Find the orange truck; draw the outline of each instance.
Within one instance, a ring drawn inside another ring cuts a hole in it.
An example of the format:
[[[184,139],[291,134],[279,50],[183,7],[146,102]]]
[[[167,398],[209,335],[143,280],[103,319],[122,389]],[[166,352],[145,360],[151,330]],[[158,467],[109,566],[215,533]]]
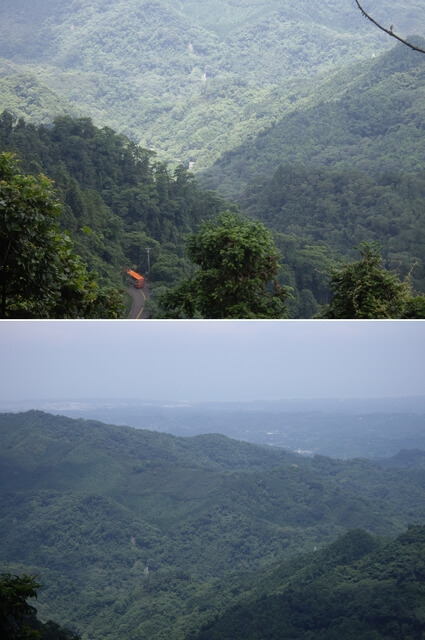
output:
[[[135,288],[139,289],[144,287],[145,282],[145,278],[133,270],[127,269],[126,272],[131,276],[132,280],[132,284]]]

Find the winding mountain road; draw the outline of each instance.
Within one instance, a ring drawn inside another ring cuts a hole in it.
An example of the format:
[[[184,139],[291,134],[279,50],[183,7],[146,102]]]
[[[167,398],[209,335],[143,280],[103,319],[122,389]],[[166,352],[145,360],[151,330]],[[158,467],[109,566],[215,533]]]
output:
[[[145,303],[149,296],[149,292],[146,286],[142,289],[137,289],[133,286],[129,286],[127,290],[133,301],[131,309],[127,319],[146,319],[150,316],[145,308]]]

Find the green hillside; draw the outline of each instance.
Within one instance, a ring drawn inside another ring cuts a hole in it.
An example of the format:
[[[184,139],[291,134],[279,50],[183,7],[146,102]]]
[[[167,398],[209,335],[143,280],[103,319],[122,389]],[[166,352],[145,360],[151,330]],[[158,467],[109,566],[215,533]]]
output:
[[[358,258],[354,247],[364,241],[381,243],[385,266],[402,278],[410,274],[415,295],[425,290],[425,261],[423,235],[423,111],[424,57],[401,45],[391,49],[392,41],[364,20],[354,3],[345,5],[333,0],[296,3],[268,0],[261,10],[249,1],[222,0],[218,3],[148,0],[37,2],[5,2],[0,32],[0,107],[14,116],[13,133],[1,139],[1,149],[17,151],[27,172],[44,171],[57,185],[58,195],[65,205],[62,227],[69,230],[80,254],[104,285],[122,286],[123,266],[147,271],[146,249],[151,248],[152,311],[155,315],[156,296],[191,273],[192,266],[184,254],[184,234],[196,230],[200,222],[231,206],[220,197],[204,191],[192,180],[194,171],[204,189],[217,190],[274,231],[276,244],[282,255],[279,285],[294,289],[288,312],[295,318],[312,318],[329,299],[329,270],[338,258]],[[375,5],[376,19],[392,22],[400,33],[419,32],[425,21],[424,6],[412,0],[408,8],[382,0]],[[64,115],[79,116],[77,125]],[[118,151],[125,153],[124,172]],[[33,123],[48,125],[34,130]]]
[[[206,626],[200,633],[190,636],[191,640],[221,640],[226,637],[235,640],[278,640],[282,638],[320,640],[361,639],[374,640],[396,638],[415,640],[422,637],[425,632],[423,602],[425,594],[424,579],[425,527],[412,527],[395,540],[387,541],[353,530],[328,547],[294,563],[287,563],[261,577],[244,601],[232,607],[216,621]]]
[[[367,461],[338,462],[325,458],[308,459],[281,451],[260,448],[213,435],[185,438],[32,412],[0,415],[1,508],[3,523],[0,550],[4,571],[35,573],[44,587],[37,604],[41,620],[54,619],[87,639],[164,638],[182,639],[213,619],[237,598],[241,574],[262,573],[275,561],[318,548],[350,529],[360,527],[376,534],[398,534],[410,523],[422,523],[425,517],[425,481],[421,469],[381,468]]]
[[[78,252],[103,285],[123,288],[125,269],[130,266],[144,275],[148,269],[146,248],[150,247],[149,281],[152,285],[150,302],[151,308],[155,309],[155,297],[166,287],[172,286],[191,271],[192,266],[185,254],[185,235],[198,229],[200,221],[215,217],[220,211],[238,209],[214,192],[202,190],[191,173],[180,166],[173,170],[157,160],[154,153],[139,146],[107,127],[96,128],[89,118],[58,117],[51,126],[35,126],[4,112],[0,117],[0,150],[18,153],[24,171],[33,174],[45,173],[54,182],[57,195],[63,205],[60,223],[62,228],[68,230]],[[279,275],[282,285],[290,285],[295,292],[290,314],[296,317],[310,317],[328,295],[328,275],[326,269],[330,259],[329,252],[306,241],[282,235],[276,241],[283,256],[284,266]]]
[[[287,108],[289,96],[295,92],[290,86],[335,70],[356,60],[368,59],[391,46],[390,40],[366,23],[354,3],[314,0],[297,2],[269,0],[260,6],[248,1],[221,0],[212,4],[202,0],[183,2],[176,0],[133,0],[76,2],[69,0],[59,3],[28,0],[3,2],[0,32],[0,56],[7,62],[0,74],[29,73],[43,83],[37,86],[42,95],[48,88],[100,125],[110,126],[145,146],[155,148],[164,160],[195,164],[195,170],[204,169],[226,151],[255,135],[274,121],[275,109]],[[418,32],[425,23],[424,6],[417,0],[411,0],[408,7],[385,0],[375,3],[376,17],[391,21],[404,33]],[[31,115],[36,123],[41,118],[22,95],[18,105],[13,100],[16,115]],[[11,108],[6,96],[0,100],[0,110]],[[6,67],[11,61],[21,66],[21,72]],[[52,117],[60,115],[52,104]],[[282,97],[276,103],[276,93]]]
[[[291,94],[293,105],[274,112],[275,122],[254,138],[223,155],[221,159],[203,175],[203,183],[212,188],[219,187],[221,191],[234,196],[241,193],[248,183],[270,177],[280,165],[287,164],[306,167],[331,167],[338,171],[356,170],[375,175],[387,172],[398,173],[422,171],[425,163],[423,137],[425,57],[400,44],[383,55],[345,69],[325,79],[319,84]]]
[[[201,176],[201,184],[235,197],[246,212],[262,221],[273,230],[315,245],[327,244],[338,255],[353,256],[353,248],[364,241],[381,243],[387,267],[405,276],[411,272],[413,284],[417,291],[423,291],[425,284],[425,264],[423,228],[424,169],[425,165],[423,132],[425,63],[424,57],[400,45],[380,57],[339,72],[311,92],[294,101],[294,106],[276,121],[274,125],[246,143],[228,152]]]
[[[36,74],[20,69],[18,65],[11,65],[0,59],[0,113],[4,109],[14,114],[18,118],[22,117],[38,124],[51,124],[53,118],[59,115],[70,115],[75,117],[83,115],[78,108],[72,105],[65,99],[49,88],[39,80]]]
[[[201,219],[211,217],[228,206],[222,198],[199,188],[192,175],[180,166],[173,171],[157,160],[152,152],[141,148],[127,138],[106,127],[101,129],[94,126],[89,118],[74,119],[68,116],[57,118],[52,126],[35,126],[4,112],[0,117],[0,151],[14,151],[21,161],[23,171],[35,175],[42,173],[54,181],[56,194],[62,205],[60,225],[69,232],[77,251],[91,270],[97,274],[102,285],[111,286],[122,290],[127,283],[125,269],[130,267],[144,274],[148,269],[146,248],[150,246],[150,280],[158,287],[171,284],[189,268],[188,261],[183,257],[184,234],[195,229]]]

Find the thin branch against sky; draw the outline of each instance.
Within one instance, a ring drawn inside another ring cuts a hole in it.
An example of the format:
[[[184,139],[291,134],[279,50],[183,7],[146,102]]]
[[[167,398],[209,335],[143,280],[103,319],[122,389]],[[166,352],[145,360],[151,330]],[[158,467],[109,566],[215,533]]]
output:
[[[425,50],[417,46],[406,40],[397,34],[393,30],[393,24],[388,28],[385,27],[376,20],[369,14],[366,12],[358,0],[355,0],[356,4],[363,15],[366,18],[370,21],[377,27],[381,30],[386,33],[390,36],[396,39],[403,44],[418,52],[425,54]]]

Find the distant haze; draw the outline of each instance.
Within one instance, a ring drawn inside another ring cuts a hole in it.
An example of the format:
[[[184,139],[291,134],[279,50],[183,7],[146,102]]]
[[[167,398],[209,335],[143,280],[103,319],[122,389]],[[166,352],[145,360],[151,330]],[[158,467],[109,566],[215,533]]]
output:
[[[79,321],[43,321],[33,322],[12,321],[0,323],[0,348],[2,355],[0,382],[0,403],[46,399],[134,398],[147,401],[177,401],[182,402],[275,400],[285,398],[364,398],[423,395],[425,375],[425,324],[421,321],[343,321],[277,321],[141,321],[137,322]]]

